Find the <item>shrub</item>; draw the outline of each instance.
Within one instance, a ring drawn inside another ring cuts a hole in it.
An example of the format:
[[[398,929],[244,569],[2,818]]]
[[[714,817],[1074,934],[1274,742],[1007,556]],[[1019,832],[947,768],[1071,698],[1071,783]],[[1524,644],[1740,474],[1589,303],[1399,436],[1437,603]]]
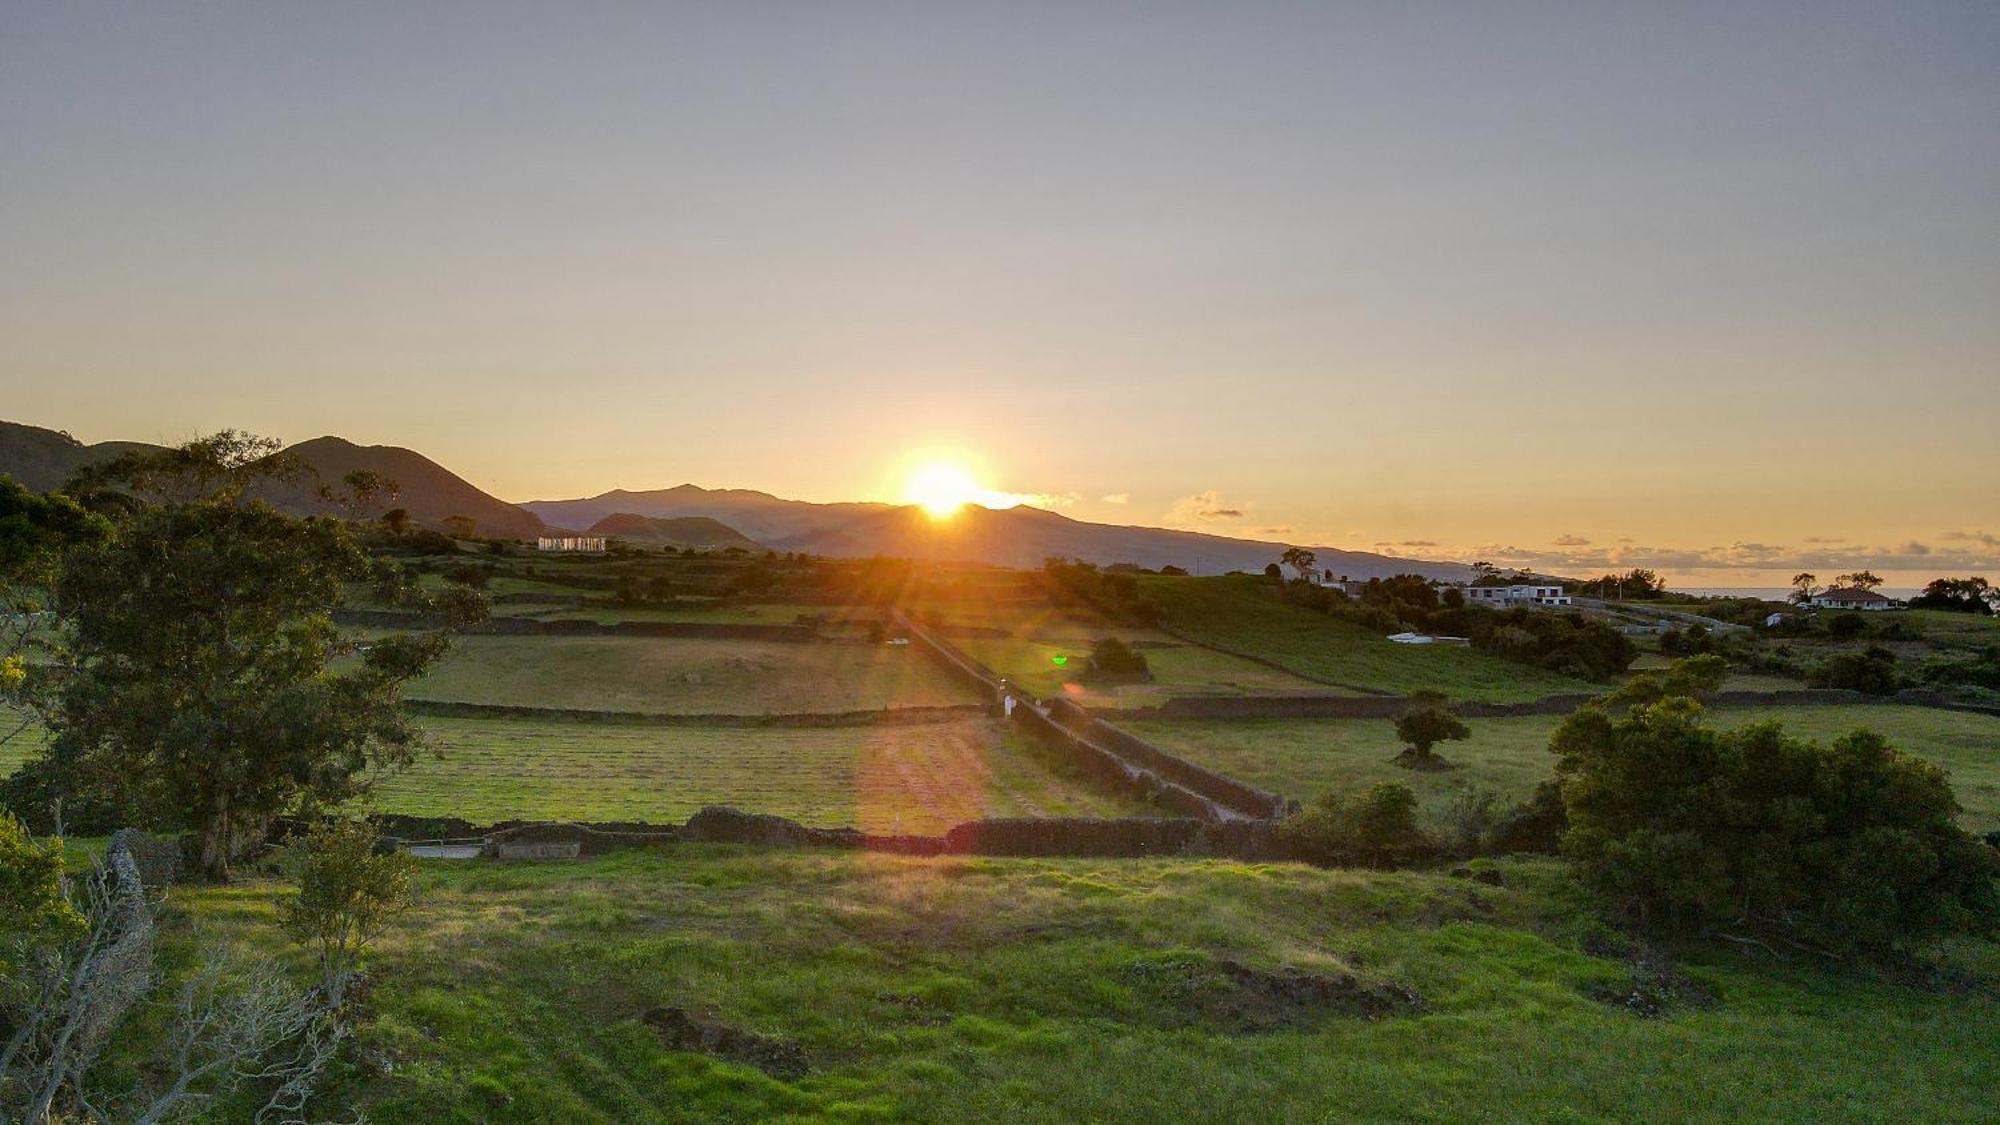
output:
[[[1145,676],[1149,674],[1148,662],[1144,654],[1118,638],[1108,637],[1098,640],[1093,646],[1090,658],[1092,670],[1098,674],[1110,676]]]
[[[1808,674],[1807,681],[1810,687],[1853,690],[1869,694],[1882,695],[1893,694],[1901,685],[1894,654],[1875,645],[1861,652],[1840,653],[1828,658]]]
[[[1727,665],[1722,657],[1710,654],[1677,659],[1667,669],[1644,672],[1634,676],[1616,690],[1603,698],[1601,702],[1614,707],[1656,703],[1670,696],[1705,698],[1720,689],[1727,675]]]
[[[1859,636],[1867,631],[1867,623],[1859,613],[1852,612],[1833,615],[1828,621],[1826,627],[1829,636],[1838,639],[1851,639]]]
[[[1688,932],[1723,927],[1775,931],[1825,947],[1879,951],[1945,933],[1990,931],[2000,920],[1994,881],[2000,858],[1955,824],[1958,805],[1940,768],[1897,752],[1880,736],[1862,729],[1826,745],[1787,736],[1776,722],[1723,732],[1704,727],[1699,703],[1673,698],[1617,718],[1599,709],[1583,709],[1566,720],[1552,740],[1567,823],[1562,849],[1578,861],[1584,881],[1639,924]]]
[[[1278,828],[1279,838],[1293,855],[1311,862],[1328,864],[1357,863],[1379,866],[1395,866],[1434,860],[1440,851],[1435,841],[1419,827],[1416,817],[1417,798],[1409,787],[1398,783],[1381,783],[1348,801],[1333,793],[1321,795],[1312,805],[1286,819]]]
[[[1396,722],[1396,735],[1410,748],[1396,759],[1403,764],[1418,766],[1434,766],[1442,763],[1432,751],[1438,742],[1460,740],[1470,737],[1470,728],[1449,708],[1434,700],[1417,700]]]
[[[318,947],[323,971],[337,973],[353,969],[368,941],[402,904],[416,864],[410,856],[396,850],[378,850],[376,829],[362,820],[331,820],[313,829],[287,849],[281,862],[299,881],[298,895],[285,905],[284,925],[292,937]]]
[[[63,886],[64,856],[60,838],[38,844],[19,820],[0,814],[0,981],[12,979],[29,948],[59,943],[82,931],[85,921],[66,896]]]

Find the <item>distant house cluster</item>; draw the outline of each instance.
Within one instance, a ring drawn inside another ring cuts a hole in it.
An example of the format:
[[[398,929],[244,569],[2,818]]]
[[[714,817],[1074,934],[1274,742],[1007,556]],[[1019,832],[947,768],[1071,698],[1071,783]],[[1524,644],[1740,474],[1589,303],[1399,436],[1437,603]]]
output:
[[[595,552],[605,552],[608,538],[600,536],[568,536],[556,537],[544,536],[537,539],[537,550],[544,552],[582,553]]]
[[[1527,606],[1566,606],[1572,604],[1572,597],[1559,585],[1523,584],[1524,585],[1488,586],[1470,585],[1461,588],[1467,603],[1500,607]]]
[[[1815,609],[1886,610],[1900,608],[1900,603],[1872,590],[1856,587],[1834,587],[1811,596],[1807,604]]]

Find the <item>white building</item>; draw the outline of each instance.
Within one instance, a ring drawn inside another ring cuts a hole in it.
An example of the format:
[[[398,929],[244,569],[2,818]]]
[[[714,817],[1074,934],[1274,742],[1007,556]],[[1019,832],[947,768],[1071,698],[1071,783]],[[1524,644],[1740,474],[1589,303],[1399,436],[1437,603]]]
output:
[[[1467,586],[1461,588],[1467,604],[1506,608],[1517,606],[1564,606],[1572,604],[1572,597],[1559,585],[1512,585],[1508,586]]]
[[[1828,589],[1812,597],[1808,604],[1815,608],[1830,609],[1885,610],[1900,608],[1899,603],[1873,591],[1856,587]]]
[[[602,552],[606,550],[607,537],[577,536],[553,537],[544,536],[537,539],[537,550],[544,552]]]

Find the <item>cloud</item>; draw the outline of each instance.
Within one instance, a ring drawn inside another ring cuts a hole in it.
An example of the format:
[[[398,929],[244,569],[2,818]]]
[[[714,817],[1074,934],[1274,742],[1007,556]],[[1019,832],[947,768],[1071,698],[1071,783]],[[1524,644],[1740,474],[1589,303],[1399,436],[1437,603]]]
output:
[[[1578,547],[1587,546],[1591,543],[1589,539],[1571,534],[1564,534],[1553,540],[1554,545],[1561,547]]]
[[[1948,541],[1976,543],[1989,548],[2000,548],[2000,537],[1984,531],[1973,532],[1961,531],[1953,531],[1942,533],[1941,538]]]
[[[1258,529],[1257,533],[1264,535],[1289,535],[1294,529],[1290,526],[1273,526]]]
[[[1101,497],[1101,501],[1105,503],[1117,505],[1124,505],[1129,503],[1130,499],[1130,493],[1120,493],[1108,494]]]
[[[1802,542],[1811,545],[1827,545],[1845,543],[1846,539],[1839,537],[1808,536],[1803,538]]]
[[[1439,546],[1438,542],[1432,540],[1420,539],[1410,539],[1402,541],[1397,545],[1408,548],[1434,548]]]
[[[1197,527],[1221,521],[1242,520],[1248,513],[1248,505],[1232,505],[1225,502],[1218,490],[1210,489],[1176,500],[1163,518],[1170,527]]]
[[[1941,550],[1913,540],[1894,546],[1836,546],[1823,544],[1799,547],[1750,541],[1705,547],[1671,547],[1642,544],[1624,540],[1608,547],[1575,546],[1540,550],[1505,543],[1443,548],[1437,554],[1461,561],[1483,559],[1501,566],[1585,575],[1634,568],[1674,571],[1707,570],[1799,570],[1837,572],[1860,569],[1891,570],[1981,571],[2000,567],[2000,543],[1987,542],[1999,537],[1967,532],[1942,536],[1965,548]]]
[[[1046,510],[1050,510],[1072,506],[1082,498],[1078,493],[1053,494],[1045,493],[1026,493],[986,490],[971,498],[974,502],[988,508],[1003,509],[1024,505]]]

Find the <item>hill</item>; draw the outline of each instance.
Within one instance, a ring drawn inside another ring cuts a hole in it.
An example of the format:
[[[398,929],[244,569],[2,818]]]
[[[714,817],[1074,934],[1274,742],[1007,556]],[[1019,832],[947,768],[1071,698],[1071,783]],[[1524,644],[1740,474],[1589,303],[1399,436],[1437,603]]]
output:
[[[589,535],[683,547],[761,550],[766,548],[721,521],[701,516],[667,518],[656,518],[630,513],[617,513],[600,519],[587,530]]]
[[[1103,564],[1126,562],[1154,568],[1171,564],[1210,574],[1236,569],[1257,570],[1278,558],[1288,544],[1164,529],[1090,523],[1028,506],[999,510],[969,506],[949,520],[934,520],[917,507],[871,503],[815,503],[783,499],[764,492],[738,489],[711,490],[687,483],[673,488],[638,492],[617,490],[586,499],[526,502],[521,506],[552,524],[581,527],[618,513],[660,518],[706,517],[718,520],[771,548],[840,557],[890,556],[1035,568],[1050,556],[1072,557]],[[1413,572],[1450,580],[1469,577],[1469,568],[1460,565],[1317,547],[1322,566],[1359,579]]]
[[[10,475],[29,488],[44,492],[58,488],[78,469],[132,451],[154,450],[160,447],[138,442],[114,441],[84,444],[65,432],[0,420],[0,474]]]
[[[1054,555],[1104,564],[1129,562],[1152,569],[1172,564],[1204,575],[1236,570],[1256,571],[1277,560],[1288,544],[1240,539],[1178,530],[1091,523],[1025,505],[999,510],[968,506],[949,519],[936,520],[917,507],[898,507],[869,515],[832,530],[776,541],[773,547],[839,557],[881,555],[948,561],[972,561],[1001,566],[1033,568]],[[1361,579],[1413,572],[1441,578],[1463,578],[1469,569],[1460,565],[1399,558],[1372,553],[1315,548],[1321,566]]]
[[[392,506],[403,507],[416,522],[437,528],[447,517],[464,516],[473,519],[478,535],[502,538],[533,538],[547,529],[541,520],[534,515],[486,493],[421,454],[407,448],[380,445],[362,446],[338,437],[325,436],[288,447],[286,451],[313,467],[323,481],[334,482],[355,470],[372,470],[394,481],[399,489]],[[323,506],[306,485],[274,490],[270,499],[281,507],[302,513],[320,510]]]
[[[614,490],[586,499],[526,502],[520,506],[553,525],[584,528],[611,515],[628,514],[656,518],[704,517],[716,520],[761,543],[831,531],[865,517],[892,510],[891,505],[858,502],[825,504],[783,499],[764,492],[745,489],[706,489],[688,483],[671,488],[645,491]]]

